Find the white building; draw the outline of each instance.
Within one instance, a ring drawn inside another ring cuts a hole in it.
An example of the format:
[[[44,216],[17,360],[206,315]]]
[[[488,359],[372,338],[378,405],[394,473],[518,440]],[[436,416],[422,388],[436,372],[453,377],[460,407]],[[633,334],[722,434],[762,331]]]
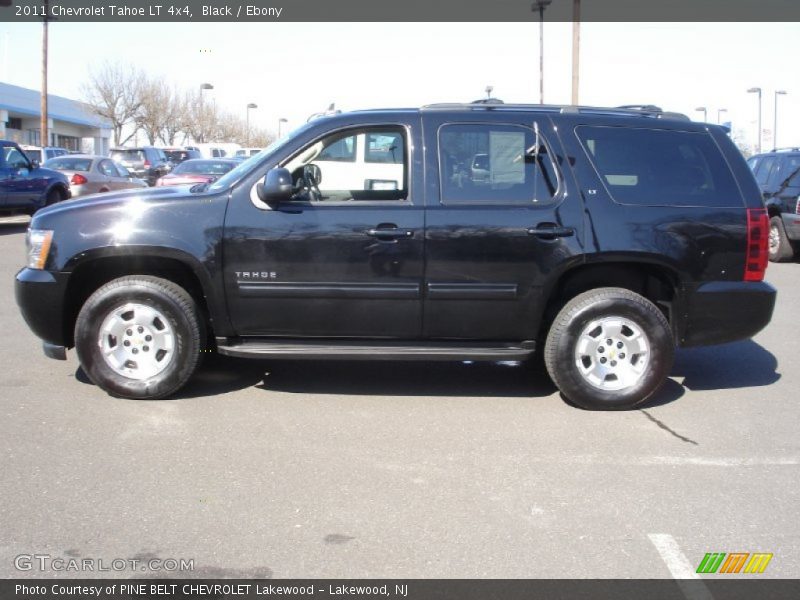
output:
[[[20,144],[40,146],[55,146],[77,151],[94,153],[104,155],[108,154],[111,131],[110,124],[91,112],[86,104],[55,95],[48,95],[48,127],[49,139],[46,144],[41,144],[40,125],[40,92],[0,82],[0,139],[12,140]]]

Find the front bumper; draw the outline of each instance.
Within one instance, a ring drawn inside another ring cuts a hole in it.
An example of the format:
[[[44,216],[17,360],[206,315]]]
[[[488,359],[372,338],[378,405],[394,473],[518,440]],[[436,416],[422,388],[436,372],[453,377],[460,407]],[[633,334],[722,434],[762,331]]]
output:
[[[47,344],[56,347],[65,347],[70,345],[65,326],[65,314],[67,279],[67,274],[63,273],[25,268],[17,273],[15,280],[15,291],[16,301],[24,319],[32,331]]]
[[[775,305],[777,292],[771,285],[765,282],[734,282],[720,281],[687,285],[683,294],[684,301],[680,303],[680,325],[678,333],[678,346],[697,346],[719,344],[750,338],[763,329],[771,319]]]
[[[800,240],[800,214],[786,213],[782,213],[782,217],[786,234],[789,239],[793,241],[797,241]]]

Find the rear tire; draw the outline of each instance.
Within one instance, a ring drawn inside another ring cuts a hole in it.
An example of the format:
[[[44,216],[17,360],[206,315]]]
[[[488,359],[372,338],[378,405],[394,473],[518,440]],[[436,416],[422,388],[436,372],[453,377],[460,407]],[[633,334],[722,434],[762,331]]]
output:
[[[53,188],[47,194],[45,202],[45,206],[50,206],[59,202],[65,198],[62,194],[57,188]]]
[[[159,399],[173,394],[187,382],[198,365],[205,335],[204,324],[194,299],[183,288],[170,281],[152,276],[136,275],[115,279],[95,291],[83,305],[75,325],[75,346],[82,368],[91,381],[113,396],[134,399]]]
[[[790,260],[794,257],[794,249],[786,234],[782,218],[779,216],[773,216],[770,220],[769,247],[769,260],[772,262],[784,262]]]
[[[598,410],[620,410],[631,409],[643,403],[655,393],[669,375],[674,359],[674,342],[667,319],[654,304],[640,295],[624,288],[598,288],[576,296],[562,308],[549,330],[545,345],[544,357],[547,370],[557,387],[568,400],[585,409]]]

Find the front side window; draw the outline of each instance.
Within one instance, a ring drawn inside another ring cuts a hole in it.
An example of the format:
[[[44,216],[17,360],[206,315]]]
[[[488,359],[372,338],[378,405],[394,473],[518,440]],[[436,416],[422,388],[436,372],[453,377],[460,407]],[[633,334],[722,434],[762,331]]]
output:
[[[98,166],[98,170],[103,174],[110,177],[117,177],[118,175],[117,171],[113,164],[110,160],[102,160]]]
[[[14,169],[26,169],[30,167],[27,159],[16,147],[5,147],[5,164],[7,168]]]
[[[292,172],[295,183],[303,179],[303,167],[310,164],[317,167],[320,175],[318,185],[322,197],[312,197],[316,201],[368,201],[403,200],[408,198],[408,161],[405,129],[399,126],[387,126],[337,132],[310,145],[302,150],[284,165]]]
[[[742,198],[731,172],[712,138],[706,133],[624,127],[578,126],[576,132],[592,164],[614,200],[622,204],[657,206],[705,206],[724,207],[741,206]]]
[[[442,127],[439,133],[439,154],[442,203],[446,204],[457,203],[526,204],[545,203],[553,200],[559,187],[555,165],[541,136],[537,152],[534,132],[526,127],[487,124],[455,124]]]

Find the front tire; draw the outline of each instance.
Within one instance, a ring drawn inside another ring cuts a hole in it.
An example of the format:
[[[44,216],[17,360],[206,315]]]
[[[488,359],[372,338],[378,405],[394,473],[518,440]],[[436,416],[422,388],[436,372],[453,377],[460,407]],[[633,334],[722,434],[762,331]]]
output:
[[[786,234],[781,216],[774,216],[770,218],[769,249],[769,260],[772,262],[784,262],[794,258],[794,250],[791,243]]]
[[[576,296],[559,312],[548,333],[544,356],[547,370],[556,385],[566,398],[582,408],[596,410],[618,410],[631,409],[643,403],[655,393],[669,375],[674,359],[674,342],[667,319],[654,304],[640,295],[624,288],[598,288]]]
[[[203,324],[195,301],[184,289],[170,281],[152,276],[137,275],[118,278],[104,285],[93,293],[81,308],[75,327],[75,346],[82,368],[91,381],[113,396],[134,399],[159,399],[173,394],[187,382],[196,369],[205,337]]]

